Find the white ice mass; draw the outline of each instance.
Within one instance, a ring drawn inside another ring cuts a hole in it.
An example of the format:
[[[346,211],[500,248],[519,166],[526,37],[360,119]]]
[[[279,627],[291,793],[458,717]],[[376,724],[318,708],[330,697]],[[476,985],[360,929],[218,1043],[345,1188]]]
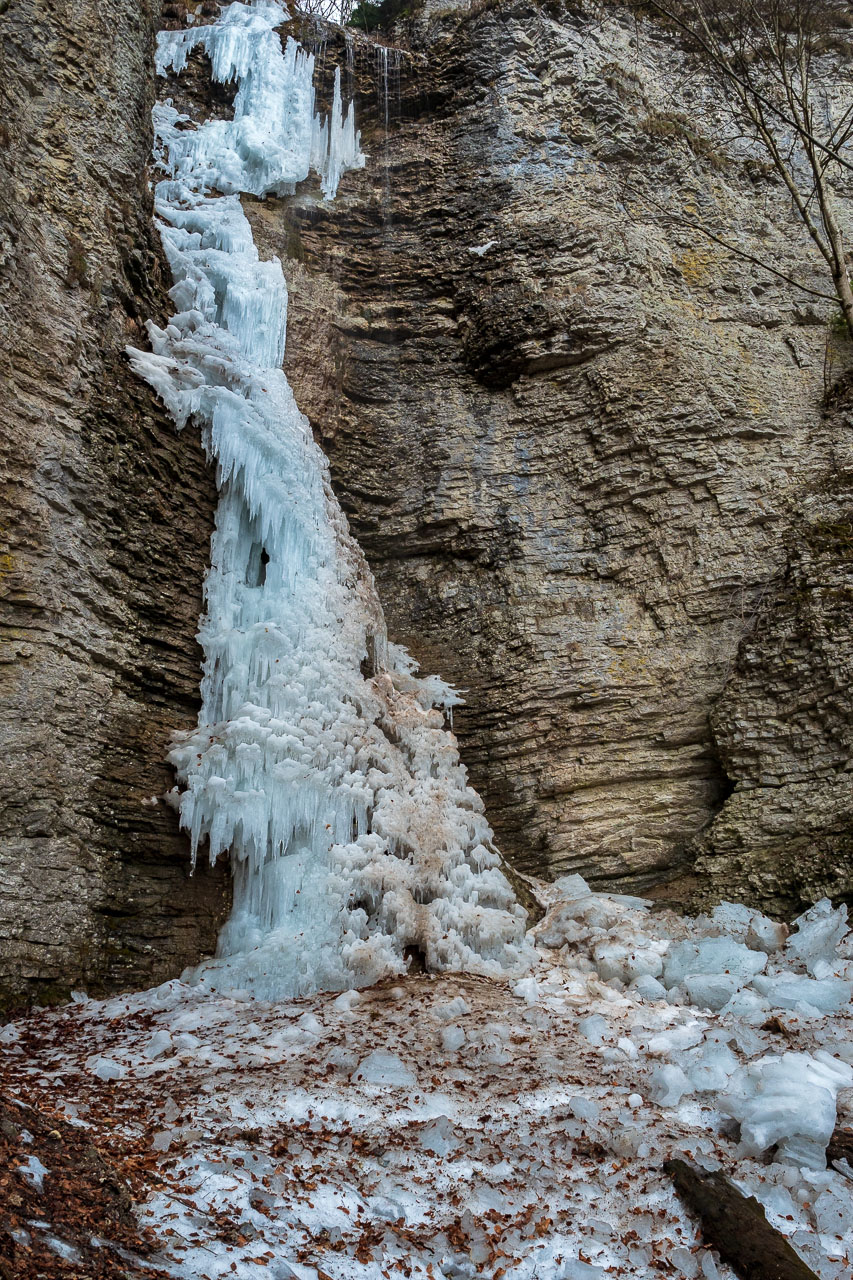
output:
[[[312,55],[275,30],[287,15],[277,3],[234,4],[210,25],[159,35],[157,69],[181,72],[193,48],[207,52],[215,80],[238,84],[232,119],[192,125],[167,101],[154,110],[157,157],[165,176],[155,188],[158,225],[174,279],[175,314],[165,329],[148,324],[152,352],[129,350],[132,365],[160,394],[180,429],[193,419],[216,466],[220,494],[200,637],[205,656],[199,727],[180,736],[170,756],[183,786],[179,810],[195,851],[206,839],[211,860],[229,851],[235,875],[235,904],[214,961],[198,975],[203,984],[277,996],[360,985],[405,968],[404,949],[419,947],[430,967],[498,972],[524,963],[524,915],[502,873],[479,797],[470,789],[442,711],[458,699],[436,678],[422,682],[406,653],[389,644],[373,580],[330,488],[327,466],[282,370],[288,294],[279,260],[260,262],[238,193],[282,196],[316,171],[325,198],[333,198],[342,173],[364,164],[351,105],[344,115],[338,71],[330,119],[315,114]]]

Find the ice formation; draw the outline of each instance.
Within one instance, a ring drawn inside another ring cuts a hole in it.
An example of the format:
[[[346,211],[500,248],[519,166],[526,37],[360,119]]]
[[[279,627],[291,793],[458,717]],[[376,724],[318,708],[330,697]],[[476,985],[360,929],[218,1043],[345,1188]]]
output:
[[[735,1091],[726,1101],[726,1110],[741,1123],[744,1150],[751,1155],[758,1155],[772,1147],[777,1146],[776,1161],[822,1171],[826,1166],[825,1151],[836,1122],[836,1099],[839,1089],[853,1086],[853,1067],[819,1049],[814,1055],[794,1052],[764,1058],[737,1074]]]
[[[206,839],[211,860],[230,851],[235,879],[234,912],[220,939],[218,958],[199,973],[210,987],[249,987],[258,994],[279,996],[365,984],[405,968],[405,948],[420,947],[430,967],[494,972],[525,964],[524,915],[503,875],[479,798],[470,788],[442,712],[458,698],[440,679],[419,680],[409,655],[389,644],[372,579],[329,486],[327,466],[282,370],[288,294],[279,260],[260,262],[238,193],[286,195],[314,169],[329,200],[343,173],[364,163],[351,105],[344,115],[338,71],[330,119],[321,120],[314,110],[313,56],[275,30],[287,15],[277,3],[229,4],[212,25],[159,35],[157,70],[180,73],[194,47],[206,50],[215,80],[237,82],[233,118],[194,126],[168,102],[155,107],[156,155],[165,176],[155,189],[158,224],[174,279],[171,295],[177,311],[164,330],[149,322],[151,352],[129,349],[132,365],[162,397],[179,428],[196,421],[216,466],[220,493],[200,638],[205,655],[199,727],[180,736],[170,756],[182,785],[180,820],[191,833],[193,854]]]

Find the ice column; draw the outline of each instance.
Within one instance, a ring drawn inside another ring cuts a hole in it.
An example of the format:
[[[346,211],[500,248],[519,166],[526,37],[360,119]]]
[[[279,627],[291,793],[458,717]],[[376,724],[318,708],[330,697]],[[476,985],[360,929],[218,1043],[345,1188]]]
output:
[[[342,173],[363,165],[352,105],[344,111],[338,73],[330,118],[321,121],[314,111],[313,57],[275,29],[286,13],[275,3],[232,4],[213,25],[160,34],[157,69],[181,71],[195,46],[207,51],[215,80],[237,82],[233,118],[193,126],[167,102],[155,108],[156,155],[164,176],[155,189],[158,224],[174,278],[171,296],[177,311],[164,330],[149,322],[151,352],[129,350],[132,366],[156,389],[181,429],[192,418],[216,467],[220,494],[200,637],[205,657],[198,728],[178,736],[171,755],[180,783],[180,815],[195,851],[206,841],[211,860],[229,851],[235,875],[234,910],[220,940],[218,959],[199,970],[199,980],[215,987],[242,986],[271,997],[359,985],[404,968],[406,948],[418,948],[432,967],[495,972],[525,964],[524,916],[503,876],[479,799],[469,786],[442,712],[458,699],[443,681],[418,679],[406,653],[388,645],[374,583],[329,486],[327,465],[282,371],[288,296],[279,260],[260,262],[238,194],[284,195],[316,170],[325,199],[333,198]]]

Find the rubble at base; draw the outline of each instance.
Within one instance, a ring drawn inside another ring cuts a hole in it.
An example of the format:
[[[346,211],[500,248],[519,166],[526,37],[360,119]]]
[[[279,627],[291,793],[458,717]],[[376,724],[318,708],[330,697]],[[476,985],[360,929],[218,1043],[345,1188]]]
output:
[[[821,1280],[847,1278],[853,1253],[853,1187],[843,1161],[823,1167],[833,1125],[849,1126],[853,1073],[850,1002],[836,999],[852,968],[845,909],[818,903],[792,934],[753,912],[728,905],[698,921],[652,910],[639,899],[593,894],[574,876],[540,890],[549,908],[536,932],[538,964],[521,981],[456,974],[408,976],[359,991],[328,993],[280,1004],[205,989],[199,972],[144,993],[38,1013],[1,1031],[5,1091],[22,1099],[47,1098],[74,1123],[89,1126],[98,1143],[133,1143],[148,1156],[152,1179],[136,1211],[159,1245],[151,1261],[175,1277],[376,1279],[393,1275],[565,1280],[611,1276],[729,1280],[733,1273],[704,1243],[697,1223],[681,1203],[663,1164],[676,1157],[723,1173],[762,1204],[771,1223]],[[737,988],[717,1010],[691,1003],[690,990],[718,1000],[727,984]]]

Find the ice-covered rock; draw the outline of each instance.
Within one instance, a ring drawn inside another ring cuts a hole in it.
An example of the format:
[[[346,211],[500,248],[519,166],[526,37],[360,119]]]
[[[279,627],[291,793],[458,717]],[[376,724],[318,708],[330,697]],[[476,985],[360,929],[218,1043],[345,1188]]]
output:
[[[838,1090],[853,1085],[853,1067],[818,1049],[814,1054],[790,1052],[780,1056],[767,1056],[741,1069],[732,1081],[731,1092],[721,1099],[721,1108],[740,1122],[743,1148],[747,1154],[758,1155],[776,1144],[778,1161],[816,1169],[825,1169],[825,1150],[836,1121],[836,1097]]]
[[[829,899],[823,898],[798,918],[786,946],[786,954],[804,965],[810,974],[820,978],[829,976],[837,956],[838,947],[848,931],[847,922],[848,909],[845,903],[834,909]]]
[[[460,699],[439,677],[420,680],[406,651],[389,644],[374,583],[331,489],[327,464],[282,372],[288,293],[279,260],[261,261],[239,195],[287,194],[314,169],[329,200],[344,172],[363,163],[352,105],[344,114],[338,71],[329,118],[315,114],[314,56],[277,30],[287,16],[281,4],[225,5],[212,23],[160,33],[157,69],[181,74],[193,49],[207,53],[215,81],[237,85],[232,117],[194,126],[167,101],[155,107],[156,156],[165,175],[154,192],[158,224],[174,281],[170,294],[177,311],[164,328],[149,324],[150,352],[128,349],[132,366],[160,395],[180,429],[193,419],[216,466],[220,493],[200,638],[205,656],[198,727],[177,735],[170,757],[182,786],[179,816],[195,851],[206,841],[211,861],[228,852],[234,873],[234,908],[219,940],[218,957],[190,978],[204,988],[278,997],[365,985],[406,968],[404,951],[417,946],[431,969],[524,970],[533,956],[524,940],[525,916],[501,870],[481,801],[471,789],[443,714]]]

